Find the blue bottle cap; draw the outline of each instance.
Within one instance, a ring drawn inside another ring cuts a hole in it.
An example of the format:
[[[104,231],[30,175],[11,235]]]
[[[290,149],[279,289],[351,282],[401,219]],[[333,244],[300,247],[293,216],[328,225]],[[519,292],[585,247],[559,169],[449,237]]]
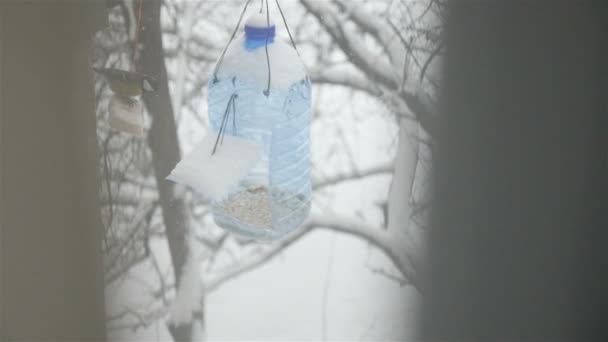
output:
[[[255,13],[247,19],[244,27],[245,35],[245,46],[249,51],[265,45],[268,41],[268,44],[273,43],[276,32],[276,27],[272,19],[268,24],[268,18],[265,13]]]

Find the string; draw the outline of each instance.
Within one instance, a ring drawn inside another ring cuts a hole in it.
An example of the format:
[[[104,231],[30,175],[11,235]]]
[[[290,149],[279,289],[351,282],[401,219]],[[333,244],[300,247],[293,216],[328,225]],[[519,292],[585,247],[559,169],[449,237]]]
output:
[[[234,94],[230,97],[230,98],[227,104],[227,106],[224,114],[222,118],[222,123],[221,121],[219,132],[218,130],[218,135],[215,142],[211,155],[214,155],[220,142],[220,138],[224,135],[221,134],[223,133],[225,126],[226,121],[227,123],[227,118],[230,108]]]
[[[265,49],[267,60],[268,80],[267,88],[264,92],[264,95],[268,97],[269,95],[270,88],[271,82],[271,71],[269,54],[268,47],[268,43],[270,35],[270,33],[267,33],[265,45]],[[266,0],[267,21],[267,26],[268,30],[270,28],[270,24],[269,9],[268,0]]]
[[[134,39],[133,52],[131,67],[131,71],[134,71],[137,57],[139,36],[141,28],[141,22],[143,10],[143,0],[139,0],[138,13],[136,25],[136,27]]]
[[[236,105],[235,101],[238,96],[235,92],[231,96],[227,104],[227,106],[221,122],[220,127],[211,155],[213,155],[216,153],[217,147],[223,143],[226,128],[228,121],[228,117],[232,107],[233,119],[233,128],[236,133],[236,111],[235,107]]]
[[[233,120],[233,131],[236,135],[236,103],[235,101],[238,96],[235,92],[230,98],[227,105],[214,146],[211,154],[214,155],[217,150],[218,145],[222,145],[230,111],[232,108]],[[229,46],[234,39],[251,0],[248,0],[245,5],[235,28],[214,69],[213,78],[215,83],[218,81],[217,77],[217,73]],[[267,61],[268,80],[267,89],[264,91],[264,95],[269,96],[271,81],[271,69],[268,45],[270,35],[267,33],[265,44],[265,50]],[[277,7],[278,8],[291,41],[292,45],[298,54],[299,55],[296,45],[279,2],[275,0]],[[270,28],[269,0],[266,0],[267,27]],[[261,0],[260,14],[262,12],[264,4],[264,0]],[[140,6],[142,0],[140,0]]]
[[[285,17],[283,12],[278,1],[279,0],[275,0],[275,2],[279,11],[283,21],[288,34],[293,47],[298,55],[299,57],[299,52],[297,48],[294,40],[291,33]]]
[[[238,94],[235,94],[234,97],[232,105],[233,113],[233,134],[235,135],[237,134],[236,127],[236,99],[238,96]]]
[[[213,82],[217,82],[218,81],[217,77],[217,73],[222,62],[225,54],[229,46],[234,39],[239,28],[243,18],[248,6],[251,1],[252,0],[248,0],[245,5],[239,19],[235,28],[233,32],[218,61],[214,69],[213,76]]]
[[[229,102],[227,108],[227,112],[231,106],[232,109],[233,117],[233,134],[237,133],[236,132],[236,99],[238,96],[238,94],[234,93],[229,100]],[[229,112],[226,116],[226,121],[224,125],[223,133],[221,136],[220,145],[224,144],[223,143],[224,138],[228,121]]]

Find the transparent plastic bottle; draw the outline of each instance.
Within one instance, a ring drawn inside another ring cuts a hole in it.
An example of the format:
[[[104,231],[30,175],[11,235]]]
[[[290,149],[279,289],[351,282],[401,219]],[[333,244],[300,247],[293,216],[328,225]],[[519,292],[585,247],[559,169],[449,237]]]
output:
[[[211,129],[218,133],[229,101],[234,95],[235,114],[234,118],[230,117],[224,133],[255,141],[262,146],[262,157],[249,173],[230,193],[226,199],[212,203],[212,212],[216,223],[223,228],[247,237],[263,241],[275,240],[297,229],[309,216],[311,199],[310,154],[311,87],[309,79],[305,76],[287,87],[273,88],[266,94],[258,81],[233,75],[229,77],[220,76],[209,81],[208,108]],[[278,40],[271,44],[284,44]],[[298,59],[292,62],[301,65]],[[263,45],[258,44],[258,48],[264,49]],[[245,40],[244,44],[254,45]]]

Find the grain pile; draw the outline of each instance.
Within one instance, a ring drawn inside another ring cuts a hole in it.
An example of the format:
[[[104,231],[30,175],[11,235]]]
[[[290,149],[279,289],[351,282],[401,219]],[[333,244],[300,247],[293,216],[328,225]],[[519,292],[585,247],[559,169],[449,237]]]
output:
[[[303,220],[302,216],[308,214],[309,203],[305,202],[303,196],[298,196],[288,195],[283,191],[273,191],[269,194],[268,188],[264,186],[260,186],[239,192],[231,196],[226,200],[216,206],[216,209],[222,214],[233,217],[238,220],[249,225],[262,228],[283,228],[281,227],[273,227],[273,213],[276,219],[281,218],[281,225],[290,226],[294,224],[298,224]]]
[[[259,188],[250,189],[243,191],[237,193],[221,203],[218,207],[223,214],[233,217],[241,221],[246,222],[254,226],[265,227],[272,227],[272,218],[270,208],[268,192],[266,187],[257,187]]]

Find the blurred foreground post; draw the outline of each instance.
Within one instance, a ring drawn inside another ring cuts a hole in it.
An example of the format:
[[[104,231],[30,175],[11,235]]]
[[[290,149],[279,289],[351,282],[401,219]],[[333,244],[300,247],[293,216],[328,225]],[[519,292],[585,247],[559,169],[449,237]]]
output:
[[[608,190],[607,185],[608,133],[606,51],[608,24],[605,5],[601,2],[569,1],[453,1],[448,14],[447,55],[439,132],[434,153],[434,183],[429,268],[424,277],[421,338],[427,341],[607,340],[608,252]]]
[[[94,29],[100,29],[106,15],[103,1],[1,1],[0,6],[0,239],[0,341],[105,341],[103,302],[103,278],[101,272],[101,238],[103,230],[99,216],[97,185],[97,163],[94,100],[92,73],[89,67],[89,39]]]

